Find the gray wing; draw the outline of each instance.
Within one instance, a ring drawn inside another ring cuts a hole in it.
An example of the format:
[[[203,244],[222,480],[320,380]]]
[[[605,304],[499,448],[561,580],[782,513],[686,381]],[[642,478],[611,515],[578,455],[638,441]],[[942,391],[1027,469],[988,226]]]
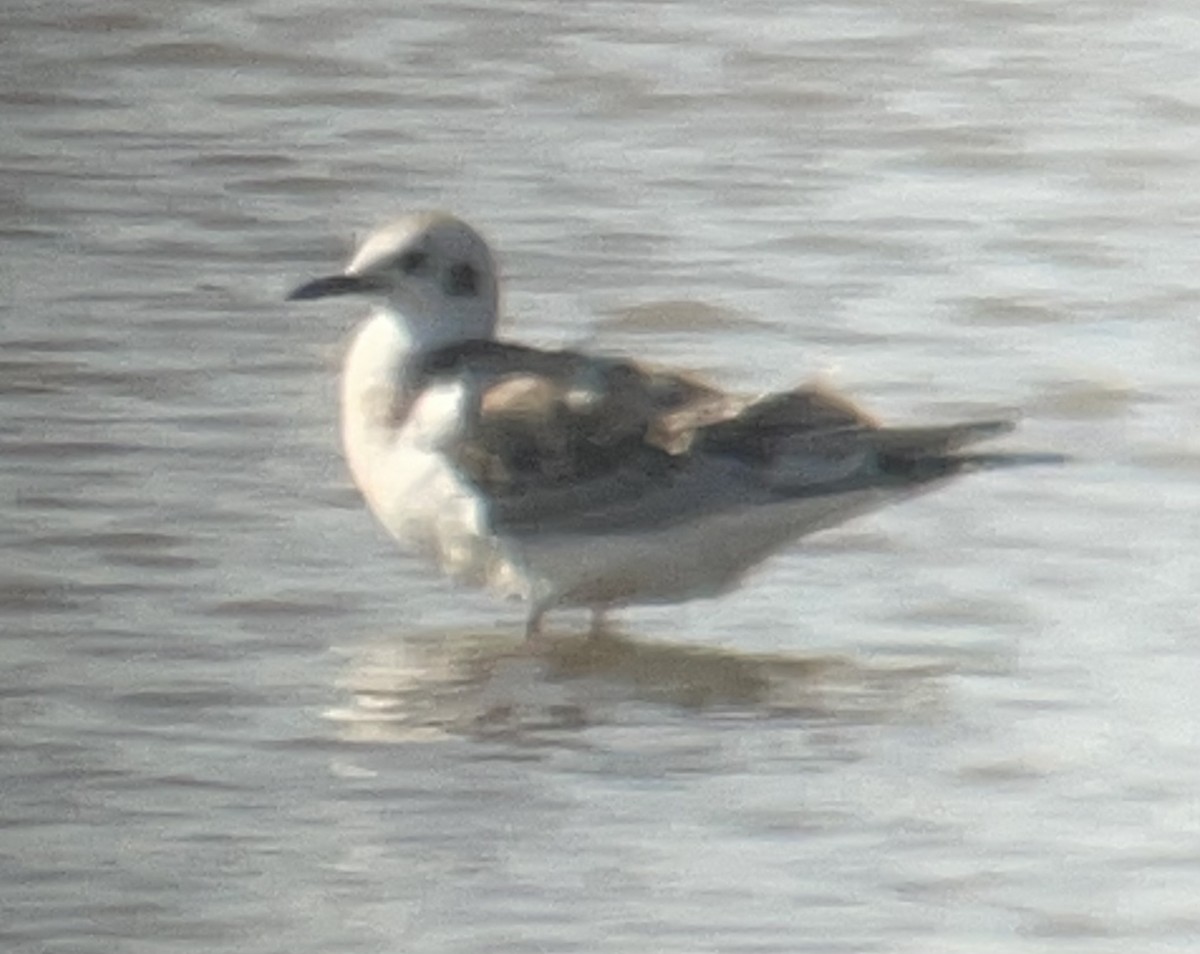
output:
[[[463,342],[431,354],[405,376],[417,390],[447,374],[465,383],[474,397],[471,417],[451,454],[462,471],[493,499],[540,493],[591,482],[639,468],[655,475],[676,466],[691,434],[699,425],[731,416],[730,397],[692,377],[643,368],[631,362],[568,351],[547,351],[492,341]]]
[[[889,428],[844,398],[822,387],[804,387],[754,400],[727,394],[693,376],[567,351],[545,351],[497,342],[471,342],[431,355],[412,378],[418,383],[449,374],[469,382],[475,398],[471,418],[449,453],[462,473],[489,499],[493,521],[513,529],[620,529],[636,525],[661,525],[721,509],[799,497],[829,496],[867,489],[906,493],[974,465],[1008,460],[997,455],[960,454],[961,448],[1012,429],[1012,422],[999,420],[910,428]]]

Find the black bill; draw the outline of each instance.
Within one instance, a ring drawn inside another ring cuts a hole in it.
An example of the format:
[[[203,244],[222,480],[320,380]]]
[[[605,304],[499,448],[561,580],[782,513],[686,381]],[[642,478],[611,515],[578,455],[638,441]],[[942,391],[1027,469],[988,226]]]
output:
[[[287,297],[288,301],[309,300],[338,295],[361,294],[379,290],[378,284],[362,276],[345,274],[324,277],[307,282],[294,289]]]

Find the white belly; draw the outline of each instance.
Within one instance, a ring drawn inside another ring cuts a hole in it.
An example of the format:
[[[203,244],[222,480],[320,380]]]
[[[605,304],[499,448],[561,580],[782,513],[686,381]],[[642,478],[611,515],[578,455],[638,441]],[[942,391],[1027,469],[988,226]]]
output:
[[[746,573],[795,538],[836,524],[895,498],[878,491],[865,491],[855,494],[735,507],[654,530],[520,538],[509,548],[534,585],[535,599],[547,606],[560,605],[607,606],[637,603],[676,602],[694,598],[717,595],[737,585]]]

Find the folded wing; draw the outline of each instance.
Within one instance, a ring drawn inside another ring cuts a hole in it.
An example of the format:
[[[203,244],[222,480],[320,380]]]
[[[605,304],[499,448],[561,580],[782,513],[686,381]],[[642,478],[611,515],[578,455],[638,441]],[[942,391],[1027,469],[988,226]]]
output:
[[[657,498],[653,512],[667,519],[687,519],[688,506],[669,502],[672,486],[687,484],[689,498],[706,507],[739,505],[738,490],[746,501],[839,494],[870,488],[904,490],[942,479],[970,466],[994,465],[1018,458],[960,453],[963,448],[1012,429],[1010,421],[994,420],[925,427],[889,428],[844,398],[822,387],[808,386],[755,399],[729,395],[692,376],[569,351],[546,351],[494,341],[471,341],[433,352],[406,376],[416,390],[447,375],[464,382],[474,397],[468,423],[449,452],[464,475],[483,491],[507,522],[553,522],[557,516],[594,514],[596,524],[643,518],[645,499]],[[720,482],[722,498],[715,501],[705,488]]]

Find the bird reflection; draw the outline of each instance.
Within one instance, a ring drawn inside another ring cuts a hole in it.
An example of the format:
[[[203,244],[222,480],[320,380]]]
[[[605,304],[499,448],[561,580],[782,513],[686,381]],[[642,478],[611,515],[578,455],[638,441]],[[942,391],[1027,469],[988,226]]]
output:
[[[532,645],[519,636],[489,632],[453,631],[400,634],[348,649],[349,663],[338,685],[348,693],[347,705],[327,713],[349,741],[407,741],[450,737],[542,737],[574,733],[588,726],[646,721],[646,706],[714,717],[792,717],[823,723],[881,722],[907,718],[930,705],[936,694],[933,678],[948,670],[944,663],[865,664],[848,656],[759,654],[637,638],[609,630],[588,637],[546,634]]]

